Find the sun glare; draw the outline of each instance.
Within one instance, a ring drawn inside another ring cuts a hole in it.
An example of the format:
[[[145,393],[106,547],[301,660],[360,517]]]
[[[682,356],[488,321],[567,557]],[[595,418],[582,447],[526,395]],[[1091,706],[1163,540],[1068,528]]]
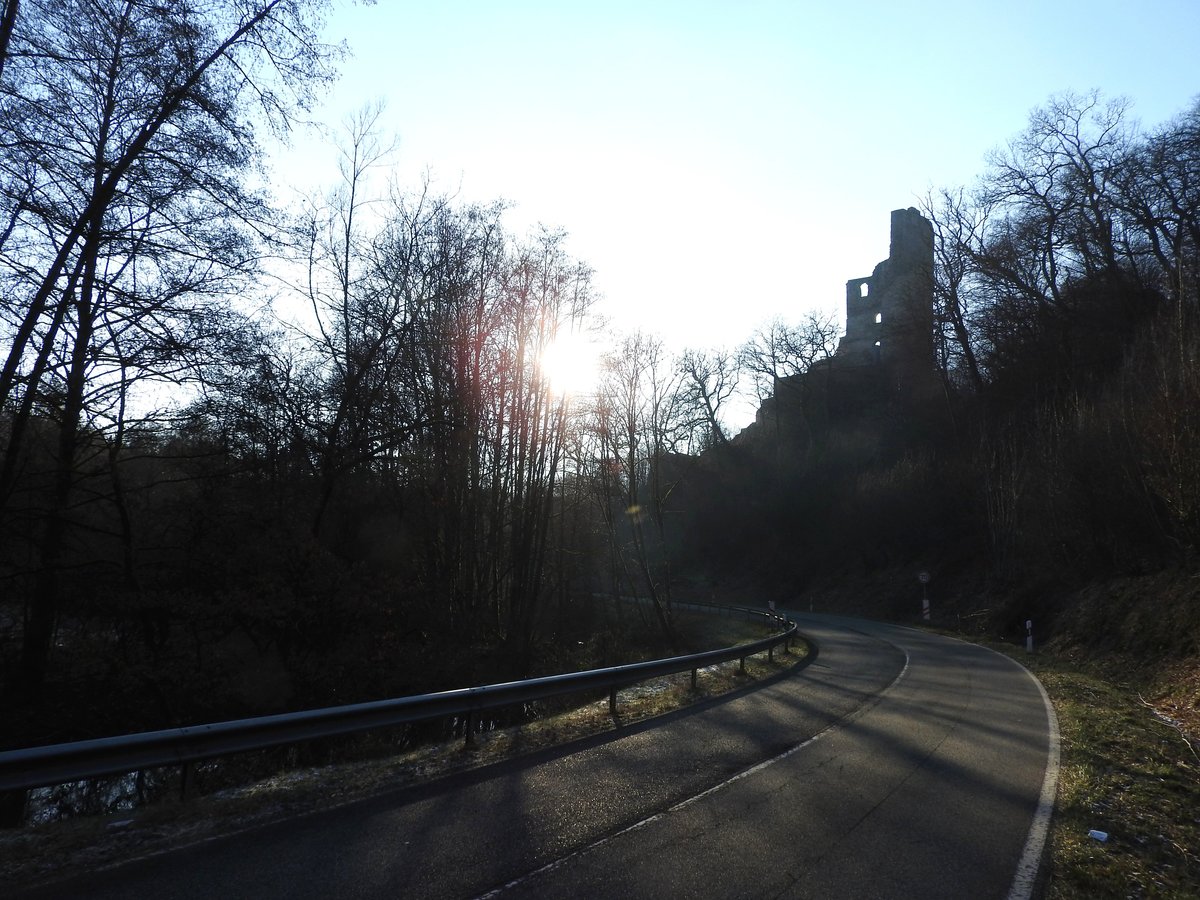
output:
[[[559,393],[577,395],[594,390],[597,384],[600,352],[598,347],[583,334],[562,332],[541,352],[540,368],[551,389]]]

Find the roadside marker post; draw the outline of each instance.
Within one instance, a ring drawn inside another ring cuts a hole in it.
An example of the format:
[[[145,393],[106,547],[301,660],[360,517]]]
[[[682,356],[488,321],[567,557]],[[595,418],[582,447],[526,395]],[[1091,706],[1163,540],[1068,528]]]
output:
[[[1032,620],[1027,619],[1025,624],[1027,633],[1026,636],[1026,651],[1032,654],[1033,650]]]
[[[930,605],[927,592],[927,586],[932,577],[927,571],[923,571],[918,574],[918,580],[922,586],[922,616],[925,621],[930,621],[931,617]]]

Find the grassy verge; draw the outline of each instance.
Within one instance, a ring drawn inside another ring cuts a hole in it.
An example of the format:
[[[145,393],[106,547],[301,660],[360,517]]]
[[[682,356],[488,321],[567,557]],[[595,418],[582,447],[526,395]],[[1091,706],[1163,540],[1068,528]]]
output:
[[[1042,651],[1032,656],[1008,646],[994,645],[1027,666],[1042,681],[1056,708],[1062,739],[1061,768],[1057,802],[1050,836],[1048,898],[1200,898],[1200,742],[1190,730],[1193,712],[1199,719],[1200,677],[1192,665],[1155,673],[1131,672],[1120,659],[1078,661]],[[1105,842],[1088,835],[1092,831],[1108,834]]]

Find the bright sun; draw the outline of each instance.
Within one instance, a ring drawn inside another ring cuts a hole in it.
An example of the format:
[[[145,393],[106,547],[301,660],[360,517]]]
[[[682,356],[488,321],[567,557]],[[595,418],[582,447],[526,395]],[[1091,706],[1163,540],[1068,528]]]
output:
[[[597,384],[600,352],[598,347],[584,335],[572,332],[561,332],[543,350],[540,359],[540,367],[552,390],[561,393],[576,395],[594,390]]]

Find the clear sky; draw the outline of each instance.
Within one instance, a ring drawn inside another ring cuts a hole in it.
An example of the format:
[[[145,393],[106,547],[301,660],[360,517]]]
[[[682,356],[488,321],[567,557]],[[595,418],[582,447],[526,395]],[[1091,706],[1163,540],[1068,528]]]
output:
[[[1133,114],[1149,127],[1178,114],[1200,94],[1200,0],[1009,0],[1005,2],[872,0],[729,0],[722,2],[659,0],[441,0],[419,3],[382,0],[374,6],[341,5],[331,21],[328,38],[346,41],[353,54],[320,116],[333,124],[374,99],[386,101],[385,127],[399,138],[396,175],[414,188],[428,169],[437,185],[468,200],[513,202],[509,222],[520,231],[538,222],[568,230],[570,252],[594,266],[604,311],[617,328],[657,332],[673,347],[733,347],[771,316],[797,321],[807,310],[842,313],[845,280],[866,275],[887,253],[889,210],[915,204],[928,189],[970,182],[983,168],[985,154],[1021,130],[1030,110],[1058,91],[1096,89],[1133,100]],[[297,158],[303,183],[330,181],[334,154],[301,139]]]

